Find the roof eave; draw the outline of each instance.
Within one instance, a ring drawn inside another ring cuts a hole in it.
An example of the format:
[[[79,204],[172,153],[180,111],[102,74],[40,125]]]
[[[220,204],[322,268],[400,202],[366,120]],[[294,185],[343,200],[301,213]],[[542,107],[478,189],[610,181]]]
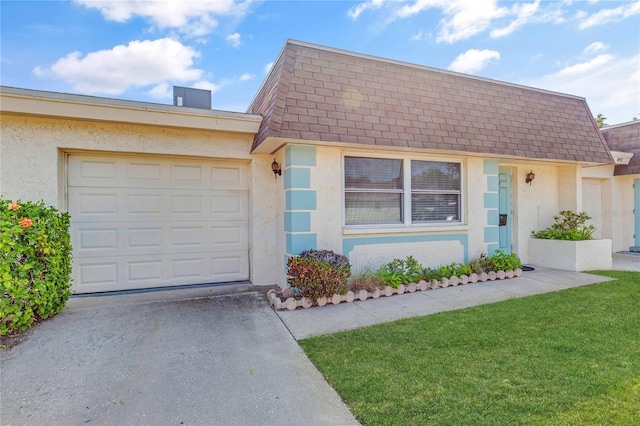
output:
[[[150,125],[253,134],[257,132],[262,120],[262,116],[235,112],[179,107],[168,105],[94,97],[90,96],[66,94],[0,86],[0,109],[3,114],[25,115],[95,121]]]

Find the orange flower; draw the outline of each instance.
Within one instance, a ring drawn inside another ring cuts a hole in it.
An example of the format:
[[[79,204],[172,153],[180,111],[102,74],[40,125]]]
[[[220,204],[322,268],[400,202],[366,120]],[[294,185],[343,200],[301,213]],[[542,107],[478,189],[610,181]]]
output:
[[[31,219],[24,218],[18,222],[23,228],[26,228],[32,226],[33,222]]]
[[[8,205],[8,209],[11,210],[16,210],[20,208],[20,206],[18,204],[14,203],[9,203]]]

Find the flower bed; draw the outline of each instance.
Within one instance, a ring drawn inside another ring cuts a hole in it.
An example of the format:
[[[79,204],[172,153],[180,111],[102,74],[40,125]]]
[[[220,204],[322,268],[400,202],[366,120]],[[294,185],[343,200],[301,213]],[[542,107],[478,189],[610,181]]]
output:
[[[429,281],[421,280],[416,283],[401,284],[396,288],[389,286],[370,292],[366,290],[350,291],[343,295],[335,294],[331,297],[319,297],[316,301],[317,306],[324,306],[330,304],[337,305],[344,302],[349,303],[356,301],[363,301],[369,299],[377,299],[383,296],[388,297],[396,294],[413,293],[417,291],[423,291],[460,285],[465,285],[482,282],[513,278],[522,276],[522,269],[519,268],[515,270],[491,272],[487,273],[464,275],[459,277],[455,276],[448,278],[442,278],[441,280],[433,279]],[[309,308],[315,305],[313,301],[306,297],[297,299],[289,295],[285,288],[279,292],[275,290],[270,290],[267,294],[268,300],[271,306],[276,310],[288,310],[292,311],[298,308]]]

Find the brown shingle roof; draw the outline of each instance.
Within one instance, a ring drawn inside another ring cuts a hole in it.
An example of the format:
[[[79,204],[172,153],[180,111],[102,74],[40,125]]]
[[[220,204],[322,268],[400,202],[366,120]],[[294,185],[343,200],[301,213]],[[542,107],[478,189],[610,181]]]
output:
[[[628,165],[615,165],[614,175],[640,174],[640,121],[633,121],[628,123],[602,128],[601,131],[610,149],[614,151],[628,152],[634,154]]]
[[[247,111],[264,117],[261,128],[254,141],[253,150],[269,137],[403,147],[460,151],[509,156],[603,163],[612,163],[611,158],[584,99],[510,84],[293,41],[288,41],[259,92]]]

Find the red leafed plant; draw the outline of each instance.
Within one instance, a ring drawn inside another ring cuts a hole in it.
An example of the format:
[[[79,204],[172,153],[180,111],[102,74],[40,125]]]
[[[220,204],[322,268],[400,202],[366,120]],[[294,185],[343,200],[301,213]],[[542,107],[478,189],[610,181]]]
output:
[[[330,297],[336,294],[346,294],[348,290],[347,281],[351,274],[350,261],[344,256],[328,250],[307,250],[294,257],[290,257],[287,263],[288,273],[287,281],[292,290],[295,297],[307,297],[315,304],[317,299],[321,297]]]

